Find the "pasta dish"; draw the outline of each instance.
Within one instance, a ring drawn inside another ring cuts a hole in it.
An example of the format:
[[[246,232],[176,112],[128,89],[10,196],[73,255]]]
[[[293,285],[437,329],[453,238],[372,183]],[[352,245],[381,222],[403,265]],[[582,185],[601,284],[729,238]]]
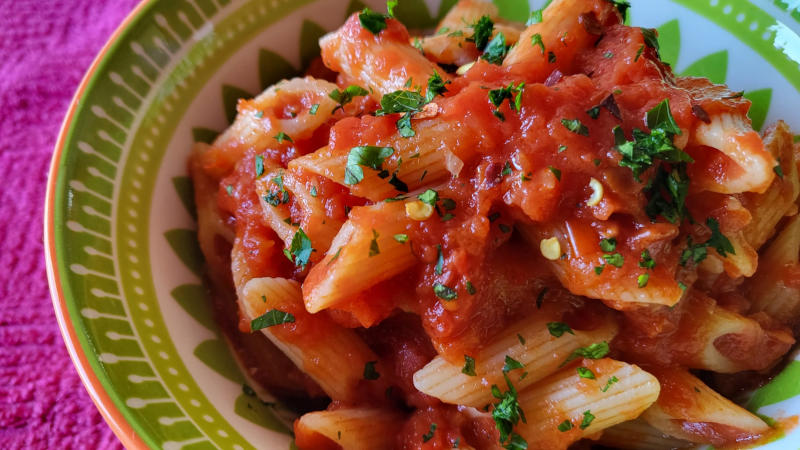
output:
[[[624,25],[628,2],[604,0],[555,0],[523,24],[503,21],[490,1],[460,0],[430,35],[414,37],[392,14],[397,1],[389,1],[386,13],[366,9],[352,14],[343,26],[320,40],[321,55],[303,77],[278,82],[253,99],[240,99],[236,121],[211,144],[196,143],[190,161],[199,221],[198,235],[218,316],[241,362],[260,386],[303,411],[293,425],[297,448],[390,449],[394,448],[563,449],[571,445],[622,448],[683,448],[697,445],[738,446],[767,441],[782,428],[739,405],[743,393],[758,386],[779,370],[795,341],[793,330],[800,317],[800,290],[797,145],[789,127],[780,121],[759,134],[746,116],[751,103],[739,93],[703,78],[677,77],[660,57],[656,30]]]

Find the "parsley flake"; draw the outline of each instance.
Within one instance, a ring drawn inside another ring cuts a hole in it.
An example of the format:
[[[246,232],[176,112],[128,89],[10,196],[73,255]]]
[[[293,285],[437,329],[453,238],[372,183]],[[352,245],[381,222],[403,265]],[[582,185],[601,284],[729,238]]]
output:
[[[641,252],[641,258],[639,262],[639,267],[647,269],[651,269],[655,268],[656,264],[652,258],[648,250],[646,249]]]
[[[472,283],[470,282],[472,281],[466,281],[465,286],[465,287],[467,291],[470,295],[474,295],[476,293],[476,289]]]
[[[313,105],[312,105],[310,109],[309,110],[309,114],[312,115],[316,115],[320,105],[318,103]]]
[[[637,278],[637,283],[639,288],[643,288],[647,286],[650,276],[648,273],[640,274]]]
[[[520,369],[524,368],[524,365],[520,362],[514,359],[507,355],[506,354],[504,365],[502,369],[502,373],[507,373],[513,370]]]
[[[615,253],[608,255],[603,255],[603,259],[609,264],[615,267],[620,268],[624,265],[624,256],[619,253]]]
[[[295,323],[295,318],[292,314],[275,309],[273,309],[252,320],[250,324],[251,331],[255,331],[270,327],[287,323]]]
[[[377,240],[379,236],[379,234],[376,230],[372,229],[373,238],[370,243],[369,252],[369,256],[371,257],[380,254],[380,251]]]
[[[290,261],[294,262],[295,266],[303,269],[308,264],[311,254],[314,250],[310,239],[300,227],[293,237],[289,248],[283,250],[284,254]]]
[[[337,105],[331,113],[335,113],[339,108],[343,110],[345,105],[349,103],[356,97],[369,95],[369,91],[357,85],[350,85],[343,90],[335,89],[328,96],[339,104]]]
[[[443,266],[444,262],[441,244],[437,245],[437,258],[436,263],[434,269],[434,271],[436,275],[441,275],[443,272]]]
[[[522,94],[525,86],[525,82],[520,82],[516,85],[512,82],[506,87],[498,89],[489,90],[488,95],[490,101],[495,107],[499,108],[506,99],[508,99],[510,107],[519,113],[521,108]]]
[[[433,438],[435,430],[437,429],[437,424],[435,423],[431,423],[430,426],[429,431],[423,435],[422,434],[422,438],[423,442],[427,442]]]
[[[397,242],[402,243],[406,243],[409,239],[408,235],[406,234],[395,234],[393,237]]]
[[[573,335],[575,334],[571,327],[565,323],[561,322],[548,322],[547,325],[548,330],[551,335],[557,338],[561,337],[564,333],[568,333]]]
[[[582,366],[578,366],[580,367],[577,367],[577,372],[580,378],[591,379],[596,379],[595,375],[591,369]]]
[[[595,416],[588,410],[583,413],[583,419],[579,427],[581,430],[588,428],[592,422],[595,418]]]
[[[534,24],[539,23],[541,23],[543,19],[543,12],[542,8],[537,10],[533,10],[530,14],[528,19],[526,22],[525,26],[527,27]]]
[[[585,125],[581,123],[579,119],[561,119],[561,124],[570,131],[576,134],[584,136],[589,136],[589,130]]]
[[[617,246],[617,242],[615,238],[613,237],[611,238],[607,238],[601,239],[600,243],[599,244],[602,251],[607,252],[611,252],[615,251]]]
[[[609,378],[605,386],[602,388],[601,389],[602,392],[606,392],[613,384],[619,381],[619,379],[615,376],[613,376]]]
[[[274,140],[275,138],[277,140],[279,144],[282,144],[284,140],[288,141],[293,143],[294,142],[291,137],[286,134],[283,132],[279,132],[278,134],[274,136]]]
[[[491,390],[493,396],[500,401],[492,405],[495,407],[492,412],[492,416],[499,432],[501,445],[507,442],[510,444],[517,442],[519,447],[521,437],[515,438],[516,434],[512,433],[513,427],[521,421],[527,424],[524,413],[519,404],[517,392],[508,377],[506,373],[503,374],[509,391],[503,392],[496,385],[492,385]]]
[[[446,301],[450,301],[454,300],[458,298],[457,292],[454,289],[440,283],[435,283],[433,287],[434,293],[437,297],[441,299]]]
[[[562,432],[566,432],[572,429],[573,427],[572,423],[568,420],[564,420],[564,421],[560,423],[557,427],[558,430]]]
[[[543,42],[542,35],[539,33],[535,33],[531,38],[531,42],[534,47],[538,45],[539,46],[541,50],[541,54],[544,55],[546,51],[545,46]]]
[[[432,206],[435,206],[438,200],[438,193],[432,189],[428,189],[422,193],[418,195],[418,199],[424,203],[428,204]]]
[[[466,40],[474,43],[479,50],[483,50],[486,46],[493,31],[494,23],[488,15],[484,15],[477,20],[474,24],[469,27],[473,29],[473,35],[467,38]]]
[[[605,340],[599,343],[594,343],[586,347],[581,347],[573,351],[565,360],[560,367],[580,357],[587,359],[599,359],[604,357],[609,353],[610,349],[608,344]]]
[[[373,11],[368,8],[364,8],[358,15],[361,26],[365,29],[376,35],[388,27],[386,23],[387,16],[383,14]]]
[[[264,172],[264,160],[262,155],[256,155],[255,160],[255,174],[257,178],[262,176]]]
[[[782,167],[779,165],[777,165],[773,167],[773,170],[776,175],[782,179],[784,178],[784,173]]]
[[[548,168],[551,172],[556,178],[559,182],[561,179],[561,172],[559,169],[555,168],[552,166],[548,166]]]
[[[345,184],[352,185],[356,184],[363,180],[364,174],[361,166],[367,166],[377,171],[381,170],[383,162],[394,153],[393,147],[364,146],[360,146],[351,148],[347,161],[344,180]]]
[[[475,367],[475,359],[467,355],[464,355],[465,363],[461,371],[464,374],[470,376],[476,376]]]

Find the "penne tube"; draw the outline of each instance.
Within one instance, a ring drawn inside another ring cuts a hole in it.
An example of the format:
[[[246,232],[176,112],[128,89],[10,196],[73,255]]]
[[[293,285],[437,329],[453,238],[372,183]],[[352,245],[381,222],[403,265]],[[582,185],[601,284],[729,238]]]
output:
[[[723,258],[717,251],[709,251],[707,258],[702,261],[699,266],[701,269],[713,274],[718,274],[724,271],[730,278],[747,277],[752,276],[756,271],[758,264],[758,255],[745,237],[743,230],[725,234],[732,246],[735,252],[726,254]]]
[[[395,134],[387,141],[379,145],[393,148],[393,155],[383,163],[383,169],[396,175],[396,178],[405,183],[410,191],[437,184],[459,173],[464,163],[453,153],[453,149],[471,145],[471,140],[452,130],[452,124],[437,118],[413,121],[416,134],[408,139]],[[350,149],[334,149],[324,147],[313,153],[293,160],[289,165],[290,169],[302,169],[323,176],[349,188],[353,194],[374,201],[378,201],[402,194],[395,185],[389,183],[390,178],[380,178],[379,171],[368,168],[363,168],[364,178],[356,184],[350,185],[345,184],[345,173]]]
[[[661,393],[658,400],[641,416],[647,423],[661,431],[675,437],[696,443],[718,446],[737,444],[755,440],[769,432],[771,428],[761,419],[717,393],[688,371],[674,368],[657,370],[653,372],[661,384]]]
[[[751,312],[765,312],[781,322],[792,326],[800,322],[800,288],[786,281],[791,278],[792,273],[798,273],[798,259],[800,255],[800,215],[795,215],[788,222],[764,252],[761,257],[759,269],[753,277],[745,281],[744,287],[752,304]]]
[[[620,15],[611,2],[604,0],[554,0],[543,12],[543,18],[540,23],[532,24],[519,35],[518,44],[511,48],[503,63],[513,75],[520,77],[527,82],[543,82],[553,71],[558,70],[565,75],[577,72],[578,55],[594,46],[601,36],[605,27],[621,22]],[[537,44],[541,39],[541,45]]]
[[[574,442],[620,423],[635,419],[658,398],[660,389],[658,379],[636,366],[606,358],[598,360],[584,360],[581,366],[592,371],[596,379],[582,378],[574,367],[568,367],[519,393],[518,402],[525,414],[527,423],[520,422],[515,430],[528,441],[529,449],[565,449]]]
[[[476,48],[474,43],[468,40],[474,33],[473,25],[483,16],[489,17],[494,23],[493,35],[503,33],[507,45],[513,45],[519,38],[520,30],[514,23],[504,23],[499,18],[498,9],[493,3],[483,0],[461,0],[447,13],[438,26],[434,35],[419,39],[419,43],[425,56],[441,64],[451,64],[460,66],[475,61],[480,55],[480,51]]]
[[[738,170],[728,170],[719,176],[694,176],[691,183],[698,188],[720,193],[739,193],[748,192],[765,193],[775,176],[773,169],[777,163],[775,158],[765,148],[760,136],[751,128],[749,119],[742,113],[725,112],[711,116],[708,123],[699,121],[691,136],[690,145],[696,145],[710,147],[721,152],[734,164],[738,166]]]
[[[351,298],[382,281],[387,280],[409,269],[417,260],[412,252],[410,243],[401,243],[394,238],[395,234],[405,233],[408,222],[404,202],[393,202],[353,208],[348,219],[334,239],[326,256],[311,269],[303,285],[303,296],[307,310],[311,313],[319,312]]]
[[[547,308],[552,311],[540,311],[525,319],[510,326],[474,355],[474,376],[463,373],[464,365],[449,362],[441,356],[436,357],[424,367],[414,374],[414,386],[420,391],[447,403],[471,406],[479,408],[491,402],[493,393],[486,386],[503,384],[503,367],[507,355],[525,366],[515,374],[520,375],[520,379],[513,378],[515,387],[522,390],[556,371],[575,349],[604,341],[610,342],[616,334],[617,326],[612,317],[607,317],[604,323],[596,329],[586,331],[574,330],[574,334],[565,333],[558,337],[553,336],[548,329],[548,323],[561,321],[561,313],[552,308]]]
[[[394,19],[386,20],[387,27],[376,35],[361,26],[358,13],[354,13],[340,29],[324,36],[320,40],[321,55],[324,63],[329,68],[344,75],[346,79],[370,91],[373,99],[379,102],[383,95],[399,90],[406,89],[405,85],[409,79],[425,93],[429,77],[438,71],[445,80],[451,78],[435,64],[424,57],[421,52],[410,45],[408,32],[400,22]]]
[[[271,310],[275,310],[292,315],[295,321],[261,329],[262,333],[288,356],[296,365],[313,379],[333,400],[354,401],[364,394],[361,388],[365,366],[368,362],[378,360],[376,356],[353,330],[341,327],[323,316],[308,314],[303,307],[301,288],[297,282],[282,278],[255,278],[246,283],[239,298],[240,306],[244,317],[250,322]]]
[[[652,450],[679,449],[692,447],[694,443],[673,437],[653,427],[640,418],[630,421],[624,422],[604,430],[598,441],[603,446],[619,449],[634,450]]]
[[[251,100],[240,100],[237,109],[238,113],[234,123],[219,136],[208,149],[198,156],[198,161],[203,169],[216,180],[220,179],[232,171],[236,163],[249,151],[259,153],[269,148],[276,149],[284,149],[299,141],[311,139],[315,131],[327,123],[333,116],[337,103],[328,96],[338,86],[327,81],[307,77],[281,81]],[[292,139],[279,141],[274,137],[283,132]]]
[[[741,203],[751,212],[752,220],[744,230],[744,237],[751,246],[756,249],[760,248],[775,231],[780,219],[797,209],[795,203],[800,192],[800,180],[798,176],[797,162],[794,155],[793,135],[789,127],[782,120],[764,132],[764,145],[768,152],[775,157],[783,177],[776,177],[764,194],[748,193],[742,194]]]
[[[344,450],[358,450],[362,449],[387,450],[395,448],[395,440],[403,422],[403,417],[397,412],[381,409],[357,408],[344,408],[324,411],[318,411],[304,414],[295,424],[296,445],[301,450],[312,450],[322,448],[340,448]]]

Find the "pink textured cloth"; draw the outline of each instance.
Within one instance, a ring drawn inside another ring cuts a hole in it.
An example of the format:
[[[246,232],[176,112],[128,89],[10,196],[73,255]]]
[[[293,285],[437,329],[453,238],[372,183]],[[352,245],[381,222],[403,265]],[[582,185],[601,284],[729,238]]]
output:
[[[122,448],[120,444],[95,408],[70,361],[55,320],[46,280],[42,238],[43,207],[47,172],[58,130],[70,100],[84,73],[111,33],[136,4],[136,0],[0,0],[0,173],[3,179],[0,194],[0,449],[30,448]]]

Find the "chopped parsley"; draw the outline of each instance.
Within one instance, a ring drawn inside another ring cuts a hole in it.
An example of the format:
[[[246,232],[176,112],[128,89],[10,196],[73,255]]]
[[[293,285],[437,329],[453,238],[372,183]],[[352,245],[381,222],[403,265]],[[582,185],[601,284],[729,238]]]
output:
[[[613,52],[609,51],[606,51],[603,55],[604,58],[608,59],[613,58],[614,55]]]
[[[394,10],[395,8],[398,4],[398,0],[387,0],[387,13],[389,17],[393,18],[395,17]]]
[[[408,193],[409,191],[408,185],[397,177],[397,170],[391,174],[392,175],[388,182],[399,192]]]
[[[438,199],[438,193],[432,189],[428,189],[422,193],[418,195],[418,199],[424,203],[428,204],[432,206],[435,206]]]
[[[599,105],[593,107],[586,111],[587,115],[589,115],[589,117],[593,119],[597,119],[599,115],[600,111],[600,107]]]
[[[395,234],[393,237],[397,242],[402,243],[406,243],[409,239],[408,235],[406,234]]]
[[[512,174],[512,170],[511,167],[510,162],[506,161],[506,164],[505,162],[502,172],[501,170],[501,175],[503,176],[507,176]]]
[[[784,178],[784,173],[782,168],[779,164],[773,167],[773,169],[774,173],[779,177],[782,179]]]
[[[279,144],[282,144],[284,140],[285,140],[292,143],[294,142],[291,137],[286,134],[283,132],[279,132],[278,134],[274,136],[274,140],[275,138],[277,140]]]
[[[380,373],[376,371],[375,365],[378,361],[369,361],[365,363],[363,374],[363,378],[367,380],[376,380],[380,377]]]
[[[557,150],[557,153],[562,153],[562,152],[567,150],[568,147],[567,146],[562,144],[561,146],[560,144]]]
[[[469,27],[473,29],[473,35],[467,38],[466,40],[474,43],[479,50],[483,50],[488,43],[493,31],[494,23],[488,15],[484,15],[477,20],[474,24]]]
[[[610,349],[608,344],[605,340],[599,343],[594,343],[586,347],[581,347],[573,351],[565,360],[561,365],[562,366],[580,357],[587,359],[599,359],[604,357],[609,353]]]
[[[603,259],[607,262],[606,263],[618,268],[622,267],[624,263],[624,256],[619,253],[615,253],[613,254],[609,254],[603,255]]]
[[[234,189],[232,185],[230,185],[230,184],[225,187],[226,191],[229,196],[232,196],[233,194]]]
[[[647,113],[647,125],[651,130],[649,134],[638,129],[632,131],[633,141],[628,141],[619,125],[613,129],[616,150],[623,155],[619,165],[631,169],[636,180],[640,181],[639,175],[653,165],[656,159],[666,162],[675,163],[693,162],[692,158],[685,152],[677,148],[673,143],[673,137],[681,132],[670,112],[668,99],[667,98]]]
[[[423,97],[419,92],[404,90],[395,91],[384,95],[381,99],[381,108],[375,114],[379,116],[398,113],[403,114],[396,124],[400,135],[407,138],[416,135],[411,125],[411,119],[413,115],[420,112],[424,106],[432,101],[437,95],[441,95],[447,91],[446,86],[450,81],[445,82],[435,70],[433,74],[428,80],[427,96]]]
[[[594,267],[594,271],[596,274],[597,275],[601,275],[603,271],[605,268],[605,264],[601,264],[603,265],[596,266]]]
[[[600,248],[605,252],[611,252],[615,251],[617,246],[617,242],[615,238],[611,237],[613,238],[607,238],[601,239],[600,243],[599,244]]]
[[[645,273],[640,275],[637,277],[637,283],[639,288],[643,288],[646,287],[650,277],[649,273]]]
[[[531,43],[534,47],[538,45],[539,46],[541,50],[541,54],[544,55],[546,50],[545,51],[545,46],[543,42],[542,35],[539,33],[535,33],[531,38]]]
[[[273,309],[252,320],[250,324],[251,331],[255,331],[270,327],[287,323],[295,323],[295,318],[292,314],[275,309]]]
[[[688,237],[687,247],[681,254],[679,262],[683,267],[691,259],[695,264],[703,261],[707,256],[707,248],[710,247],[715,249],[721,257],[726,257],[728,253],[735,255],[735,250],[729,239],[720,232],[718,221],[712,217],[708,217],[706,223],[712,233],[706,242],[702,243],[694,243],[691,236]]]
[[[435,431],[437,428],[437,424],[435,423],[431,423],[430,426],[429,431],[423,435],[422,434],[422,438],[423,442],[427,442],[433,438]]]
[[[541,23],[543,19],[543,12],[542,8],[537,10],[533,10],[530,14],[528,19],[526,22],[525,26],[527,27],[534,24],[539,23]]]
[[[522,346],[526,344],[526,341],[522,335],[518,333],[517,336],[518,340]]]
[[[436,263],[434,269],[434,271],[436,275],[441,275],[443,272],[443,266],[444,262],[441,244],[437,245],[437,258]]]
[[[470,376],[476,376],[475,367],[475,359],[467,355],[464,355],[465,363],[461,371],[464,374]]]
[[[303,268],[308,264],[311,254],[314,250],[310,239],[300,227],[293,237],[289,248],[283,250],[284,255],[298,267]]]
[[[584,136],[589,136],[589,130],[585,125],[581,123],[579,119],[561,119],[561,124],[570,131],[576,134]]]
[[[552,166],[548,166],[548,168],[551,172],[556,178],[559,182],[561,179],[561,172],[559,169],[555,168]]]
[[[641,252],[641,258],[639,262],[639,267],[647,269],[651,269],[655,268],[656,264],[652,258],[648,250],[646,249]]]
[[[357,85],[350,85],[343,90],[335,89],[328,96],[339,104],[337,105],[331,113],[335,113],[339,108],[343,110],[345,105],[349,103],[356,97],[369,95],[369,91]]]
[[[654,49],[659,57],[660,58],[659,52],[660,48],[657,38],[657,32],[655,29],[645,28],[640,28],[643,35],[645,44],[649,47]]]
[[[435,69],[434,72],[429,78],[427,84],[426,102],[430,102],[438,95],[440,96],[447,92],[446,85],[450,83],[450,81],[444,81]]]
[[[560,322],[548,322],[547,325],[548,330],[551,335],[557,338],[561,337],[565,333],[573,334],[574,336],[574,331],[566,323]]]
[[[264,160],[262,155],[256,155],[255,160],[255,174],[257,178],[262,176],[264,172]]]
[[[466,281],[465,286],[465,287],[467,291],[470,295],[474,295],[476,293],[476,289],[472,283],[470,282],[472,281]]]
[[[371,257],[380,254],[380,251],[377,240],[379,236],[379,234],[376,230],[372,229],[373,238],[372,239],[370,243],[369,252],[369,256]]]
[[[514,359],[507,355],[506,354],[504,365],[502,369],[502,373],[507,373],[513,370],[520,369],[524,368],[524,365],[520,362]]]
[[[556,61],[556,56],[554,52],[550,51],[548,53],[548,62],[551,63],[555,63]]]
[[[580,367],[577,367],[577,372],[580,378],[589,379],[596,379],[594,372],[590,369],[582,366],[578,366]]]
[[[498,109],[504,101],[508,99],[510,107],[516,111],[519,112],[521,108],[522,94],[525,86],[525,82],[520,82],[516,85],[512,82],[506,87],[498,89],[489,90],[488,95],[490,102]]]
[[[634,59],[634,62],[637,62],[640,58],[645,48],[645,46],[643,43],[638,49]]]
[[[595,416],[588,410],[583,413],[583,419],[579,427],[581,430],[588,428],[592,422],[595,418]]]
[[[605,386],[602,388],[601,389],[602,392],[606,392],[613,384],[619,381],[619,379],[615,376],[613,376],[609,378]]]
[[[309,114],[312,115],[316,115],[320,105],[318,104],[313,104],[309,110]]]
[[[513,427],[521,421],[527,423],[524,413],[518,401],[518,394],[508,377],[507,373],[503,373],[508,389],[506,392],[502,392],[497,385],[492,385],[491,390],[494,397],[499,400],[497,403],[493,404],[494,408],[492,412],[492,416],[498,430],[501,444],[511,445],[515,445],[519,448],[526,448],[521,446],[524,440],[515,433],[513,433]]]
[[[382,165],[385,160],[394,153],[393,147],[364,146],[354,147],[350,150],[347,161],[344,180],[345,184],[352,185],[356,184],[363,180],[364,174],[361,166],[366,166],[378,171],[382,170]]]
[[[558,430],[562,432],[566,432],[572,429],[574,427],[573,426],[570,420],[564,420],[564,421],[560,423],[557,427]]]
[[[489,43],[484,50],[484,52],[481,56],[481,58],[493,64],[498,65],[502,63],[508,52],[510,46],[506,44],[506,40],[503,33],[499,32]]]
[[[435,283],[433,287],[434,294],[439,298],[446,301],[451,301],[457,299],[458,296],[456,291],[454,289],[440,283]]]
[[[674,224],[682,221],[684,217],[689,217],[689,212],[685,205],[686,198],[688,194],[689,182],[685,164],[675,164],[671,170],[667,171],[663,166],[659,166],[653,179],[649,181],[645,187],[644,192],[649,198],[645,211],[650,219],[654,220],[659,216]]]
[[[316,186],[312,186],[310,189],[310,195],[313,197],[317,197],[318,193],[317,187]]]
[[[388,16],[371,10],[369,8],[365,8],[358,15],[361,26],[373,34],[377,35],[387,27],[386,22]]]

